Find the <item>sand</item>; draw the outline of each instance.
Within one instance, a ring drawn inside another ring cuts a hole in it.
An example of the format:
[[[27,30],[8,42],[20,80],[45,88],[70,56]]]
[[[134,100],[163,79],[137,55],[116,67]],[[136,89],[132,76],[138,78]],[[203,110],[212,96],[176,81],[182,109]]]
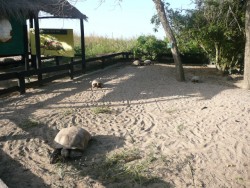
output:
[[[185,66],[186,82],[176,82],[173,65],[159,64],[137,67],[124,63],[112,67],[76,78],[74,80],[62,79],[38,88],[28,89],[25,95],[13,95],[0,98],[0,178],[9,188],[16,187],[92,187],[96,188],[111,187],[205,187],[211,188],[224,187],[250,187],[250,91],[236,87],[241,84],[241,76],[222,77],[214,68],[202,66]],[[49,164],[49,157],[53,149],[53,138],[60,129],[69,126],[80,126],[92,133],[93,139],[80,159],[73,159],[55,164]],[[96,78],[103,80],[104,88],[91,89],[90,81]],[[201,83],[192,83],[191,79],[194,75],[200,77]]]

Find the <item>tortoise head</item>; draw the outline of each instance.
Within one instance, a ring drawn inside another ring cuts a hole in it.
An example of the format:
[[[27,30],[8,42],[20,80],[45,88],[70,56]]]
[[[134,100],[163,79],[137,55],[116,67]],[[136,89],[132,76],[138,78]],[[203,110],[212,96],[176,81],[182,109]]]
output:
[[[92,83],[92,88],[93,88],[97,87],[97,83]]]
[[[64,161],[67,160],[70,156],[70,151],[69,149],[65,149],[61,148],[59,149],[55,149],[51,155],[50,156],[50,164],[54,164],[60,161],[62,162],[66,162]]]
[[[92,88],[102,88],[103,86],[103,84],[101,83],[93,83],[92,86]]]
[[[69,158],[70,154],[70,150],[68,149],[64,149],[64,147],[61,151],[61,156],[64,158]]]
[[[97,83],[97,87],[100,88],[104,87],[103,86],[103,84],[101,83]]]
[[[50,156],[50,164],[54,164],[58,162],[60,159],[61,153],[61,149],[55,149]]]

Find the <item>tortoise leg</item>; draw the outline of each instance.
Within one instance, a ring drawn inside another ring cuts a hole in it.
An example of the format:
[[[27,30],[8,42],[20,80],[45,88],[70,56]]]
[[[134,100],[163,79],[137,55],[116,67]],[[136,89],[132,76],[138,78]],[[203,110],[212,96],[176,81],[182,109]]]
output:
[[[70,153],[70,158],[73,159],[77,159],[82,157],[83,155],[83,151],[78,149],[73,149],[75,150],[71,150]]]
[[[50,156],[50,164],[54,164],[55,163],[58,161],[61,154],[61,150],[62,150],[60,147],[59,149],[55,149]]]
[[[61,150],[62,162],[66,162],[70,157],[70,155],[71,149],[66,149],[64,148]]]
[[[61,151],[61,153],[62,157],[67,158],[69,157],[70,153],[70,149],[64,149],[64,147]]]
[[[98,86],[98,88],[103,88],[103,84],[101,83],[99,83]]]

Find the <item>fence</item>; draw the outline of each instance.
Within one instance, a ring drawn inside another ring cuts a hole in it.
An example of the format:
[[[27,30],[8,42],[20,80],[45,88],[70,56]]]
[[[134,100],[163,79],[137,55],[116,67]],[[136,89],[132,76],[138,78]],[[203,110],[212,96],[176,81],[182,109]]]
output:
[[[86,71],[86,65],[82,65],[82,60],[75,60],[71,59],[71,61],[67,64],[65,64],[59,65],[58,61],[56,61],[56,66],[45,67],[40,69],[29,70],[23,71],[15,71],[7,73],[0,74],[0,81],[17,80],[18,84],[17,85],[8,87],[9,88],[0,89],[0,95],[18,91],[20,94],[24,94],[26,92],[26,88],[36,86],[42,85],[45,83],[47,83],[57,79],[69,76],[72,80],[75,75],[80,74],[84,74]],[[118,53],[115,53],[97,56],[92,58],[86,59],[86,64],[90,62],[98,62],[100,63],[96,63],[103,69],[106,65],[107,59],[122,56],[122,59],[128,59],[130,54],[129,52],[122,52]],[[29,83],[24,81],[28,79],[31,77],[35,77],[33,76],[37,76],[36,80]],[[44,77],[45,74],[54,73],[56,72],[60,74],[55,74],[51,76]],[[81,67],[79,70],[79,66],[83,66],[85,67]],[[78,70],[77,68],[78,65]]]

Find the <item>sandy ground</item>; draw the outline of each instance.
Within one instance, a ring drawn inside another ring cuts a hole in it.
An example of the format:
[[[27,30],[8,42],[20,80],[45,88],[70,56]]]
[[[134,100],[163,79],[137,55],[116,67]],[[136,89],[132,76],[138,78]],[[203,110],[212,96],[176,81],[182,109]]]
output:
[[[240,82],[239,77],[222,77],[215,69],[201,66],[185,66],[186,82],[176,82],[173,65],[156,64],[150,66],[136,67],[129,65],[120,65],[77,78],[72,81],[67,79],[57,81],[43,87],[27,90],[27,94],[20,96],[16,95],[0,98],[0,177],[9,188],[44,187],[87,187],[160,187],[206,187],[210,188],[229,187],[235,188],[250,187],[250,92],[236,87]],[[59,129],[70,126],[80,126],[89,131],[94,137],[81,158],[55,164],[49,164],[49,156],[53,149],[53,139]],[[89,81],[99,77],[104,83],[104,88],[91,90]],[[193,74],[201,77],[202,82],[195,84],[190,81]]]

